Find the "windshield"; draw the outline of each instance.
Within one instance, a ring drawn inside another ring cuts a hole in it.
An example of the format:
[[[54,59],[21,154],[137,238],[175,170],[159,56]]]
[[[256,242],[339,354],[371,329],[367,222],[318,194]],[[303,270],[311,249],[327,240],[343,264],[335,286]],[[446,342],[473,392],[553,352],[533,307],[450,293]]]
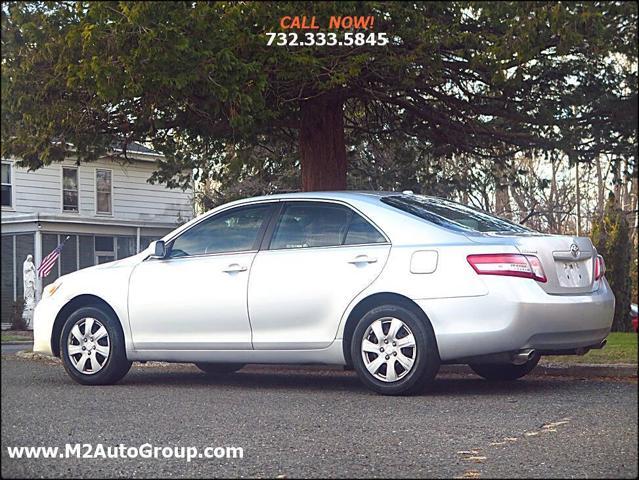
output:
[[[394,195],[381,198],[382,202],[431,222],[443,227],[460,231],[466,231],[504,233],[528,233],[533,231],[525,227],[461,204],[443,199],[418,195]]]

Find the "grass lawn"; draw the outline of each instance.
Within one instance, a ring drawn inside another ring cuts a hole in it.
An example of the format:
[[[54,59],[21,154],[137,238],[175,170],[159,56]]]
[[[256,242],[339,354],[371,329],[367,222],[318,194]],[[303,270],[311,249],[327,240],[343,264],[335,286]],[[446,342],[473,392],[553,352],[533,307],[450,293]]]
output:
[[[586,355],[580,356],[547,356],[542,359],[549,363],[574,363],[609,364],[620,363],[637,364],[638,346],[638,335],[635,333],[619,333],[615,332],[610,334],[607,338],[607,344],[602,350],[591,350]]]
[[[1,333],[1,342],[26,341],[33,341],[33,331],[18,331],[8,330]]]

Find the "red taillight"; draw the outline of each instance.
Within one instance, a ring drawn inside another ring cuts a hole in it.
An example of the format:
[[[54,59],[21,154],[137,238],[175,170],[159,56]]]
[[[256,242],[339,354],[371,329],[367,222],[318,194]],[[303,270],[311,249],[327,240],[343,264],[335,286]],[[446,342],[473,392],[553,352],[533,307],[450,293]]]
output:
[[[476,255],[469,255],[467,259],[469,263],[478,274],[483,275],[493,275],[512,276],[533,279],[544,284],[547,280],[542,265],[538,258],[533,255],[511,254],[478,254]]]
[[[595,257],[594,274],[595,280],[598,280],[604,276],[606,272],[606,268],[604,259],[601,255],[597,255],[596,259]]]

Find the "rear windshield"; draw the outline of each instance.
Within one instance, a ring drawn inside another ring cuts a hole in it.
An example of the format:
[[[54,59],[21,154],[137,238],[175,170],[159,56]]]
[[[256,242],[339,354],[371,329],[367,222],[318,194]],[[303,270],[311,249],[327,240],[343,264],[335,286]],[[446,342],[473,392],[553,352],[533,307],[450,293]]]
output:
[[[525,227],[458,203],[438,198],[415,195],[394,195],[381,198],[382,202],[436,224],[443,227],[455,230],[462,231],[512,233],[523,233],[533,231]]]

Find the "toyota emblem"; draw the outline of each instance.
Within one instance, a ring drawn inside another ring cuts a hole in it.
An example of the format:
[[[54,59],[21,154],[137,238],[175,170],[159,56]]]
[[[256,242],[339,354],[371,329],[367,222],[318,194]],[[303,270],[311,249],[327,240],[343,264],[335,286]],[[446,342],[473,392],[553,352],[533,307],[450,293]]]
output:
[[[579,256],[580,250],[578,245],[574,243],[570,245],[570,251],[571,255],[575,258],[578,258]]]

